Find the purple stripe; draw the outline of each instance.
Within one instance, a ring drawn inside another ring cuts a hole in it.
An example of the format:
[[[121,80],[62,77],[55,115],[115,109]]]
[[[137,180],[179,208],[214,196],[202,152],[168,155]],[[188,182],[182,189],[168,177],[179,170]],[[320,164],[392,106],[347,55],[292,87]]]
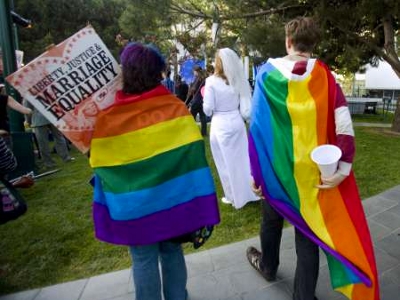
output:
[[[189,202],[174,207],[170,209],[149,215],[139,219],[127,221],[116,221],[111,218],[106,206],[93,202],[93,216],[95,227],[95,233],[97,238],[108,243],[123,245],[143,245],[150,244],[162,241],[194,231],[206,225],[213,225],[218,224],[220,220],[217,199],[215,193],[207,196],[198,197]]]
[[[265,185],[263,182],[263,179],[259,161],[258,155],[253,137],[251,133],[251,131],[248,136],[249,152],[251,168],[251,172],[256,185],[256,186],[260,186],[261,184],[263,196],[266,192]]]
[[[249,151],[251,162],[252,174],[257,185],[261,185],[263,194],[270,205],[280,214],[312,241],[324,250],[333,256],[356,275],[366,286],[371,287],[372,283],[368,276],[367,276],[355,266],[346,258],[336,251],[331,248],[316,236],[302,218],[285,203],[277,199],[272,198],[268,193],[266,187],[264,180],[262,178],[262,173],[253,137],[249,133]]]

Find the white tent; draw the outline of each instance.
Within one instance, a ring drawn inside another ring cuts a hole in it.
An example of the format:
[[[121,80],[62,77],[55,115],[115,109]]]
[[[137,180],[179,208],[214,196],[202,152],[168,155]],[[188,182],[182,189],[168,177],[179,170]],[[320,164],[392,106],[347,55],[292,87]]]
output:
[[[378,67],[373,67],[368,64],[365,75],[365,88],[368,89],[397,90],[400,90],[400,78],[396,74],[388,63],[384,61],[380,61]]]

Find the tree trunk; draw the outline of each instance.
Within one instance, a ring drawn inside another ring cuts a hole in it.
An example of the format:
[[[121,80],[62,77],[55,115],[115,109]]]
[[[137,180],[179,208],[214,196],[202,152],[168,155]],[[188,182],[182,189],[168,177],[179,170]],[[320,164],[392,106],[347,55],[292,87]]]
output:
[[[400,78],[400,63],[395,46],[395,32],[393,26],[393,17],[389,11],[388,13],[382,20],[384,31],[385,45],[384,43],[385,54],[388,56],[383,58],[392,66],[392,68],[398,77]]]
[[[391,129],[396,132],[400,132],[400,97],[398,97],[396,107],[394,118]]]
[[[392,19],[394,19],[389,11],[388,13],[382,20],[384,29],[385,43],[384,47],[386,52],[387,57],[383,57],[392,67],[397,76],[400,78],[400,63],[395,47],[395,41],[394,43],[395,36]],[[391,131],[400,132],[400,96],[397,100],[396,108],[394,118],[392,125]]]

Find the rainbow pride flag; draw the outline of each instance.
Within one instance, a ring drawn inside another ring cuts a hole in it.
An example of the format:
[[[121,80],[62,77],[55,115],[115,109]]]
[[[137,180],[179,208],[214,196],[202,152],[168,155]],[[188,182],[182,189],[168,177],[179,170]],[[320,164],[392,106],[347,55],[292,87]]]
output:
[[[130,245],[143,245],[170,239],[196,230],[204,226],[219,224],[219,212],[213,179],[205,155],[204,141],[193,118],[182,101],[177,98],[161,86],[138,96],[126,95],[121,91],[117,91],[115,104],[98,115],[91,145],[90,162],[95,174],[95,182],[93,212],[96,236],[100,240],[115,244]]]
[[[322,144],[336,144],[334,117],[334,103],[336,95],[336,82],[327,67],[318,60],[312,59],[308,61],[306,74],[300,75],[292,74],[281,59],[270,59],[261,69],[257,77],[253,100],[252,116],[250,125],[249,144],[252,170],[256,184],[261,185],[264,196],[269,203],[283,216],[309,238],[323,249],[327,257],[333,288],[353,300],[379,300],[378,280],[372,242],[354,177],[352,173],[338,187],[328,190],[319,190],[315,186],[320,183],[320,174],[316,165],[311,161],[310,154],[315,147]]]

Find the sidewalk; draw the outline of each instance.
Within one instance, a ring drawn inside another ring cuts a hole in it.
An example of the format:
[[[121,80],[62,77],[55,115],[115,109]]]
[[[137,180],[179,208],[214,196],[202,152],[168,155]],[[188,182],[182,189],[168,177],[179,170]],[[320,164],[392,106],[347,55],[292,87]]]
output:
[[[387,128],[391,128],[392,124],[386,123],[375,123],[359,122],[355,122],[353,123],[354,127],[374,127]]]
[[[189,277],[188,286],[190,300],[291,300],[295,264],[294,231],[291,227],[284,230],[281,254],[281,263],[278,273],[278,281],[271,283],[265,281],[248,263],[245,255],[247,247],[251,245],[259,247],[258,237],[212,249],[198,252],[186,256]],[[363,201],[365,211],[373,238],[381,288],[381,300],[392,300],[399,299],[400,291],[400,185]],[[66,283],[4,296],[0,300],[134,300],[132,278],[130,269],[124,270]],[[332,291],[325,256],[321,253],[321,262],[320,273],[316,295],[319,300],[338,300],[346,298],[340,294]]]

